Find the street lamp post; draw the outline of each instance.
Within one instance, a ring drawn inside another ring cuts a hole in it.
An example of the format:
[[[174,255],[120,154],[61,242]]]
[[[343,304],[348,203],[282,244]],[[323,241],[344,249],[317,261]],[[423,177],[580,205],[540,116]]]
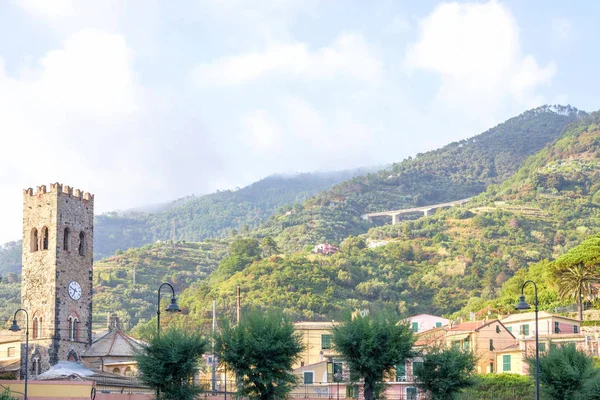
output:
[[[24,309],[20,308],[15,312],[12,326],[8,329],[13,332],[17,332],[21,330],[21,329],[18,325],[16,320],[16,316],[19,311],[23,311],[26,315],[26,330],[25,335],[26,333],[25,356],[25,372],[24,395],[24,400],[28,400],[28,360],[29,356],[28,351],[28,346],[29,324],[29,319],[28,312]]]
[[[528,280],[523,283],[521,291],[522,292],[520,297],[519,302],[516,306],[516,310],[527,310],[531,308],[531,307],[525,300],[524,290],[525,286],[529,283],[533,284],[534,288],[535,326],[535,342],[536,364],[536,400],[540,400],[539,375],[539,340],[538,317],[538,299],[537,286],[534,281]]]
[[[160,322],[160,316],[161,312],[160,311],[161,289],[165,286],[169,286],[172,292],[171,302],[165,310],[167,312],[180,312],[181,310],[178,305],[175,297],[175,293],[174,289],[172,285],[168,283],[162,283],[158,289],[157,312],[157,337],[161,336],[160,335],[160,331],[161,327]],[[157,388],[156,393],[158,398],[160,393],[158,387]]]
[[[334,374],[334,378],[337,383],[337,400],[339,400],[340,382],[342,379],[342,375],[340,371],[339,370]]]
[[[157,336],[160,336],[160,316],[161,312],[160,311],[161,289],[165,286],[171,287],[170,288],[172,292],[171,302],[165,310],[167,312],[180,312],[181,310],[178,305],[175,297],[175,293],[174,289],[172,285],[168,283],[162,283],[159,287],[158,291],[157,312]]]

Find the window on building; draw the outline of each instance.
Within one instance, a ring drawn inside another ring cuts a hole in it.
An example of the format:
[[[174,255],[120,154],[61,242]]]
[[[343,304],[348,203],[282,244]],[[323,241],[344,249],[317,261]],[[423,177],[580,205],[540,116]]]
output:
[[[503,355],[503,372],[510,372],[511,370],[511,355]]]
[[[500,325],[496,325],[496,333],[500,333],[501,331]]]
[[[312,372],[304,372],[303,375],[303,383],[306,384],[313,384],[314,382],[314,373]]]
[[[132,376],[132,371],[131,366],[130,368],[129,366],[125,368],[124,375],[128,377]]]
[[[48,229],[47,227],[43,227],[42,230],[42,249],[44,250],[48,250],[49,236]]]
[[[508,331],[512,333],[513,329],[512,330],[512,326],[510,326],[506,329],[508,329]]]
[[[546,350],[546,343],[539,343],[539,351],[541,352],[545,352]]]
[[[413,332],[417,333],[418,331],[418,324],[419,326],[418,322],[412,322],[412,328]]]
[[[407,363],[403,362],[401,363],[396,365],[396,382],[402,382],[406,381],[406,364]]]
[[[520,334],[523,335],[528,336],[529,334],[529,324],[522,324],[520,328]]]
[[[65,228],[64,230],[63,243],[63,250],[65,251],[69,251],[70,249],[70,245],[69,247],[70,241],[70,232],[69,228]]]
[[[575,325],[573,327],[573,333],[577,334],[578,332],[579,334],[579,326]]]
[[[322,334],[321,337],[321,349],[331,349],[331,343],[332,335],[330,334]]]
[[[559,334],[557,333],[561,333],[559,326],[559,322],[554,322],[554,333]]]
[[[470,350],[470,340],[468,338],[463,341],[463,350],[468,351]]]
[[[81,233],[80,231],[79,238],[78,251],[80,256],[84,256],[85,254],[85,235],[83,231]]]
[[[14,347],[8,347],[7,352],[7,357],[15,357],[16,355],[16,348]]]
[[[42,317],[38,316],[34,316],[34,317],[32,321],[32,338],[34,339],[38,339],[42,337]]]
[[[38,325],[38,317],[34,317],[32,322],[32,337],[33,339],[37,339],[39,338]]]
[[[491,362],[489,368],[489,373],[494,373],[494,364],[495,363]]]
[[[437,328],[442,326],[442,322],[436,322],[435,325],[436,329]]]
[[[116,374],[120,374],[121,372],[119,368],[113,368],[112,373]]]
[[[32,374],[35,376],[39,375],[40,371],[40,366],[39,357],[34,357],[32,361],[32,365],[31,370]]]
[[[407,400],[417,400],[418,396],[417,398],[418,391],[417,393],[417,388],[412,387],[408,387],[406,390],[406,396]]]
[[[71,341],[75,341],[78,339],[77,330],[78,318],[76,317],[70,316],[68,317],[69,327],[69,340]]]
[[[334,362],[333,365],[333,369],[332,371],[335,376],[338,372],[341,374],[343,374],[343,364],[339,362]]]
[[[495,349],[494,346],[493,339],[489,339],[489,350],[492,351]]]
[[[423,362],[419,361],[413,361],[412,366],[412,370],[413,376],[417,376],[420,374],[423,367]]]
[[[31,233],[30,244],[30,250],[31,252],[35,252],[38,251],[39,241],[37,228],[33,228]]]

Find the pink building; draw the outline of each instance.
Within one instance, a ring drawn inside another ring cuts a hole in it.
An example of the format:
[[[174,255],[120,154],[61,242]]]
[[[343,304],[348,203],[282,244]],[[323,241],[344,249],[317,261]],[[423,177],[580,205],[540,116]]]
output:
[[[420,314],[413,316],[406,319],[407,320],[414,333],[420,333],[432,329],[447,326],[450,324],[450,320],[440,317],[432,315],[426,314]]]

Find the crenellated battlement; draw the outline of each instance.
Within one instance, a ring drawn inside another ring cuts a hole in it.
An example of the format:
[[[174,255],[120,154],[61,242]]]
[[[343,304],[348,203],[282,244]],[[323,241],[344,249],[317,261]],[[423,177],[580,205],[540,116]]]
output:
[[[85,192],[79,189],[75,189],[70,186],[61,184],[57,182],[58,183],[51,183],[49,192],[46,185],[37,186],[35,193],[33,188],[24,189],[24,197],[30,196],[30,197],[43,195],[49,193],[57,193],[61,195],[65,195],[70,197],[74,197],[80,200],[87,201],[93,201],[94,195],[88,192]]]

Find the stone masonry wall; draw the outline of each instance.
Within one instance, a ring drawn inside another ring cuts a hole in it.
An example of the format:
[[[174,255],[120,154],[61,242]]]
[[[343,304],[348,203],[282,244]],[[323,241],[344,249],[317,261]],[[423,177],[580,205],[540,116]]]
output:
[[[60,360],[65,360],[71,355],[78,359],[82,352],[91,344],[93,237],[93,196],[57,183],[51,184],[49,190],[44,186],[39,186],[35,192],[31,189],[24,190],[23,213],[23,236],[22,305],[30,314],[30,346],[29,355],[40,360],[39,372],[43,372]],[[69,296],[67,288],[73,280],[80,284],[82,293],[81,298],[76,301]],[[75,340],[71,340],[68,317],[77,317]],[[81,256],[79,250],[79,235],[83,231],[84,243]],[[65,228],[68,228],[68,239],[65,243]],[[36,330],[35,321],[41,318],[41,322]],[[33,359],[29,359],[29,365],[32,372]],[[47,228],[48,233],[46,241],[44,232]],[[35,239],[34,231],[37,231],[37,243]]]

